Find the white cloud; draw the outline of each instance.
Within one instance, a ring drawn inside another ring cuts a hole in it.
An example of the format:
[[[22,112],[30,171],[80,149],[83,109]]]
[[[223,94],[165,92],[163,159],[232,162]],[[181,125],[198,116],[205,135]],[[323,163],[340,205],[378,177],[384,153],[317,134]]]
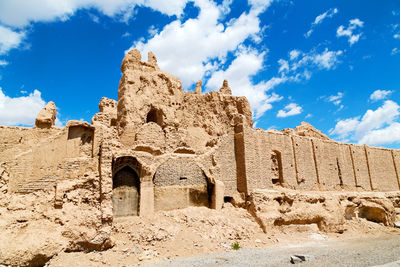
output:
[[[303,111],[301,106],[299,106],[295,103],[290,103],[284,107],[284,109],[278,111],[277,116],[279,118],[280,118],[297,115],[301,113]]]
[[[295,71],[300,68],[309,67],[316,67],[320,69],[330,70],[336,67],[339,62],[339,57],[344,53],[340,50],[336,51],[330,51],[326,48],[322,53],[318,53],[313,50],[307,53],[304,53],[298,50],[293,50],[289,52],[290,60],[290,70]]]
[[[21,32],[14,31],[8,28],[1,25],[0,26],[0,55],[5,54],[10,50],[19,47],[26,35],[25,32],[21,31]]]
[[[193,19],[189,19],[183,23],[179,20],[176,20],[167,25],[157,34],[149,40],[140,40],[134,43],[131,48],[138,48],[144,55],[151,50],[157,55],[159,66],[163,69],[181,78],[184,87],[186,88],[196,81],[202,78],[206,72],[215,70],[216,66],[216,62],[222,62],[228,53],[237,50],[240,44],[260,33],[260,21],[258,17],[261,11],[265,9],[268,5],[264,4],[271,1],[253,1],[254,7],[248,12],[244,12],[237,18],[230,21],[225,25],[220,22],[221,17],[223,17],[223,8],[207,0],[196,0],[195,5],[199,7],[200,11],[198,17]]]
[[[0,66],[5,66],[9,64],[10,63],[5,60],[0,60]]]
[[[128,32],[125,32],[122,36],[122,38],[130,37],[132,35]]]
[[[283,98],[275,93],[267,94],[266,92],[270,90],[274,87],[286,81],[286,78],[278,77],[272,78],[266,82],[253,83],[250,78],[259,72],[263,67],[263,59],[265,55],[265,52],[261,53],[254,49],[247,49],[243,47],[236,52],[236,57],[225,71],[221,70],[215,71],[207,82],[206,87],[209,89],[219,89],[221,86],[224,79],[227,79],[234,95],[246,96],[250,103],[254,113],[254,118],[256,119],[263,115],[268,110],[272,108],[271,103],[279,101]]]
[[[299,50],[293,49],[295,50],[292,50],[289,52],[290,60],[294,60],[298,58],[301,53]]]
[[[330,70],[331,69],[335,67],[338,62],[338,57],[343,53],[341,50],[337,51],[330,51],[326,48],[323,52],[319,54],[311,55],[311,61],[322,69]]]
[[[91,13],[89,13],[89,17],[93,22],[98,23],[100,22],[100,18],[97,16]]]
[[[350,46],[359,41],[359,39],[362,34],[362,32],[360,32],[356,34],[352,33],[355,32],[358,28],[362,28],[364,24],[365,23],[357,18],[349,21],[349,24],[347,28],[346,28],[342,25],[339,26],[336,33],[337,37],[347,37],[350,44]]]
[[[398,33],[397,33],[393,35],[393,38],[398,39],[400,39],[400,34]]]
[[[274,0],[248,0],[248,2],[252,7],[253,10],[258,14],[259,14],[266,10],[271,4]]]
[[[400,135],[396,131],[399,127],[399,122],[397,121],[400,114],[400,106],[395,102],[390,100],[386,100],[383,105],[375,110],[367,110],[365,114],[361,118],[360,117],[351,118],[338,121],[334,129],[330,131],[330,133],[337,136],[342,139],[347,138],[355,141],[360,144],[377,145],[390,144],[396,142],[400,142]]]
[[[305,35],[306,38],[310,37],[310,36],[313,32],[315,27],[320,24],[327,18],[331,18],[336,14],[338,13],[338,9],[336,8],[330,8],[330,9],[323,13],[317,16],[312,24],[310,29]]]
[[[394,91],[388,90],[377,90],[373,92],[370,96],[370,100],[372,101],[376,101],[381,100],[387,98],[387,96],[391,94]]]
[[[332,95],[327,97],[327,101],[331,102],[332,103],[337,106],[339,106],[340,105],[344,94],[342,92],[338,92],[337,95]]]
[[[356,118],[350,118],[338,121],[334,129],[330,131],[330,134],[336,135],[340,137],[342,139],[347,137],[351,132],[355,131],[355,130],[359,124],[359,117],[354,117]]]
[[[279,58],[278,63],[280,66],[280,67],[278,71],[279,73],[282,72],[288,72],[289,70],[289,65],[288,61],[281,59],[280,60]]]
[[[56,20],[65,20],[74,14],[77,10],[94,8],[106,15],[112,17],[120,15],[122,19],[126,13],[131,13],[134,6],[146,6],[169,16],[175,15],[179,17],[182,13],[185,6],[188,0],[177,0],[173,1],[155,0],[74,0],[59,0],[55,1],[43,0],[32,0],[28,1],[22,0],[14,0],[12,1],[0,1],[0,20],[3,24],[19,28],[27,26],[33,22],[48,22]]]
[[[27,96],[13,97],[6,96],[0,87],[0,125],[7,125],[11,126],[20,125],[30,126],[34,125],[36,116],[45,105],[45,101],[42,99],[40,91],[35,90]]]
[[[400,123],[396,122],[393,123],[385,128],[371,131],[364,136],[362,138],[359,142],[361,144],[368,144],[373,146],[377,146],[387,144],[396,143],[400,142]]]
[[[396,47],[397,48],[393,48],[391,52],[391,55],[395,55],[400,53],[400,50]]]

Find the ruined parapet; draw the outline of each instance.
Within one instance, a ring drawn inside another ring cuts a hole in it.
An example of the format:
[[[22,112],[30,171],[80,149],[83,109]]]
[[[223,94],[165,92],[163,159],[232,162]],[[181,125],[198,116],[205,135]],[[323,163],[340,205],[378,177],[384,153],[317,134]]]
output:
[[[183,92],[180,80],[174,76],[158,69],[155,54],[149,53],[148,62],[142,62],[139,50],[132,50],[127,53],[123,61],[121,69],[123,73],[120,83],[118,93],[117,118],[117,126],[120,142],[127,146],[142,144],[144,139],[136,136],[144,124],[153,123],[157,124],[166,137],[166,148],[170,153],[182,146],[189,147],[199,153],[203,153],[207,148],[207,144],[212,140],[233,131],[236,116],[243,117],[243,126],[252,128],[252,115],[249,103],[245,97],[236,97],[231,95],[231,91],[226,81],[220,92],[213,91],[202,95],[202,81],[197,81],[195,92]],[[149,145],[153,145],[154,141],[150,141]]]
[[[99,110],[100,112],[94,115],[92,119],[92,124],[101,124],[108,127],[111,126],[116,126],[117,118],[117,101],[104,97],[103,97],[99,103]]]
[[[232,93],[231,89],[228,84],[228,82],[229,81],[225,80],[224,79],[222,87],[220,88],[220,92],[223,94],[232,95]]]
[[[294,129],[294,134],[301,136],[319,138],[317,139],[328,140],[333,140],[326,135],[317,129],[315,128],[310,124],[306,122],[301,122],[301,124]]]
[[[103,113],[116,114],[117,112],[117,101],[104,97],[103,97],[99,103],[99,111]]]
[[[158,70],[159,68],[157,62],[157,60],[155,56],[152,52],[149,52],[148,55],[148,59],[147,63],[152,66],[156,69]]]
[[[39,113],[36,118],[35,122],[35,126],[39,128],[50,128],[54,125],[56,117],[56,107],[54,102],[52,101],[51,101],[46,104],[46,105]]]
[[[167,123],[172,123],[175,119],[174,108],[170,106],[170,102],[179,102],[183,92],[180,80],[174,76],[160,70],[157,65],[157,61],[153,53],[149,53],[147,62],[142,61],[140,53],[136,48],[128,52],[125,56],[122,63],[121,68],[123,75],[120,81],[118,92],[117,119],[118,131],[122,142],[127,145],[133,144],[137,129],[147,122],[153,122],[160,123],[163,128]]]
[[[196,94],[201,95],[202,93],[202,81],[198,81],[196,84],[195,91]]]

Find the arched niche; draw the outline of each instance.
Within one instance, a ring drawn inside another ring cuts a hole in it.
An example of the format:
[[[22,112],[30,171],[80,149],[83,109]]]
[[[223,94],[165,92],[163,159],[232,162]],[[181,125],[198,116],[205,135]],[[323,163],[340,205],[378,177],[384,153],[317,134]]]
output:
[[[115,217],[129,216],[133,216],[138,215],[140,195],[140,165],[135,158],[131,157],[121,157],[113,161],[113,191],[112,195],[113,209],[113,213]]]
[[[154,205],[155,211],[162,210],[168,210],[184,208],[191,206],[203,206],[210,207],[211,187],[206,176],[200,167],[192,160],[184,158],[178,158],[174,159],[170,159],[159,166],[153,178],[154,188]]]
[[[273,150],[271,153],[271,176],[272,184],[283,184],[283,178],[282,161],[281,152],[277,151],[278,150]]]
[[[146,119],[146,123],[153,122],[157,124],[161,127],[163,127],[163,120],[164,114],[162,110],[160,109],[154,108],[156,107],[151,107],[147,114]]]

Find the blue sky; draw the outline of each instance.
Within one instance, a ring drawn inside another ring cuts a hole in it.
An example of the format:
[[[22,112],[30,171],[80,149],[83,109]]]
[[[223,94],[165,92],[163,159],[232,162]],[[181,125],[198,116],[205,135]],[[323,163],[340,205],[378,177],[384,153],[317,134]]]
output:
[[[98,103],[102,96],[116,99],[119,80],[121,76],[120,65],[125,51],[137,47],[145,59],[148,51],[154,51],[161,68],[179,77],[185,90],[193,90],[196,80],[203,80],[203,91],[218,90],[227,78],[234,95],[245,95],[251,103],[256,127],[267,129],[293,128],[305,120],[335,140],[383,147],[400,148],[400,2],[396,0],[377,1],[367,0],[338,1],[240,0],[227,0],[216,2],[211,0],[175,1],[147,0],[63,0],[57,1],[35,0],[0,0],[0,125],[15,125],[32,126],[38,112],[51,99],[58,107],[57,124],[62,125],[72,119],[89,121],[98,110]]]

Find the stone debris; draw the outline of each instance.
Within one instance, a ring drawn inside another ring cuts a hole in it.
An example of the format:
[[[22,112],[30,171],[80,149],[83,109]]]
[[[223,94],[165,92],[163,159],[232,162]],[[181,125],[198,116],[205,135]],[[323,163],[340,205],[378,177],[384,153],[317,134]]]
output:
[[[309,256],[301,255],[293,255],[291,256],[290,257],[290,262],[293,264],[295,264],[307,261],[309,258]]]

